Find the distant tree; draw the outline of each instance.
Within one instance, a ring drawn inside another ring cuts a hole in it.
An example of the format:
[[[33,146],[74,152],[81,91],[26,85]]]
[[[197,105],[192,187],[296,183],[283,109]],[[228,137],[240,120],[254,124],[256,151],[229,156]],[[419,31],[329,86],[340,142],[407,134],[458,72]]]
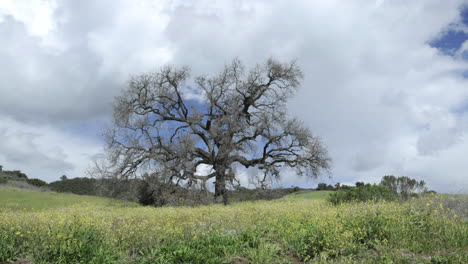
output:
[[[291,192],[297,192],[301,190],[301,188],[297,186],[291,186]]]
[[[62,175],[60,178],[60,180],[64,181],[68,179],[66,175]]]
[[[316,190],[326,190],[327,184],[325,183],[319,183],[317,186]]]
[[[385,186],[379,185],[364,184],[353,188],[340,190],[331,194],[328,200],[335,205],[347,202],[360,201],[358,202],[366,201],[395,200],[396,196],[392,191]]]
[[[182,185],[189,187],[196,183],[205,184],[209,179],[214,179],[214,194],[216,202],[228,203],[228,186],[238,184],[237,168],[254,168],[263,172],[261,183],[264,188],[270,180],[279,179],[281,168],[289,167],[306,176],[315,177],[323,170],[330,169],[330,159],[325,148],[319,138],[313,136],[309,130],[298,119],[289,119],[286,111],[287,101],[300,85],[302,73],[295,63],[283,64],[271,59],[264,64],[247,71],[239,60],[235,60],[218,75],[213,77],[202,76],[195,78],[195,84],[189,88],[184,84],[190,76],[188,67],[178,68],[167,66],[155,73],[144,74],[131,78],[126,89],[122,95],[116,98],[113,127],[106,134],[107,163],[97,164],[95,173],[104,177],[127,179],[133,177],[140,177],[145,173],[157,178],[157,182]],[[207,176],[194,174],[201,164],[212,169]],[[198,101],[192,100],[186,91],[190,90],[199,97]]]
[[[410,197],[414,194],[427,191],[426,183],[422,180],[420,181],[405,176],[397,177],[391,175],[387,175],[382,178],[381,183],[383,185],[390,189],[393,193],[399,196],[404,199],[408,199]]]
[[[324,183],[319,183],[316,189],[317,190],[333,190],[335,189],[332,185]]]
[[[16,170],[10,171],[5,170],[1,172],[2,177],[8,180],[17,181],[25,181],[28,179],[27,175],[19,170]]]
[[[60,181],[50,182],[49,186],[53,191],[60,192],[65,192],[84,195],[98,195],[97,184],[97,180],[92,178],[77,178],[67,179],[62,176]]]
[[[27,183],[29,183],[30,184],[38,187],[42,187],[47,185],[47,182],[44,181],[39,179],[33,178],[31,179],[27,179]]]
[[[366,184],[363,182],[356,182],[355,185],[357,187],[363,186]]]
[[[341,185],[340,189],[343,190],[347,190],[353,187],[351,187],[351,186],[343,184],[344,185]]]
[[[396,194],[398,194],[398,188],[397,179],[395,176],[391,175],[385,175],[387,176],[383,176],[383,177],[380,184],[384,185],[385,186],[390,189],[390,190]]]

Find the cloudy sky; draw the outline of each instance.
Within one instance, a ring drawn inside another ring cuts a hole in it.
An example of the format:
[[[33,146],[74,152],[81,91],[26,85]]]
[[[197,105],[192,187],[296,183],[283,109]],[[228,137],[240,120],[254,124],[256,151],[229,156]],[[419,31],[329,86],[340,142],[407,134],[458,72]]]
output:
[[[53,182],[64,174],[73,177],[85,176],[91,160],[102,151],[101,131],[111,120],[113,97],[119,94],[129,76],[153,70],[165,64],[191,65],[193,75],[218,72],[222,66],[238,56],[247,65],[254,65],[272,57],[287,61],[296,59],[306,75],[302,87],[290,104],[291,114],[299,117],[324,141],[333,159],[332,179],[323,178],[313,181],[285,174],[283,185],[315,186],[319,181],[350,183],[358,181],[377,182],[385,174],[403,175],[425,180],[431,188],[441,192],[468,193],[468,2],[464,0],[357,0],[353,1],[323,0],[310,1],[252,0],[201,1],[153,0],[22,0],[0,0],[0,163],[7,169],[20,169],[30,176]]]

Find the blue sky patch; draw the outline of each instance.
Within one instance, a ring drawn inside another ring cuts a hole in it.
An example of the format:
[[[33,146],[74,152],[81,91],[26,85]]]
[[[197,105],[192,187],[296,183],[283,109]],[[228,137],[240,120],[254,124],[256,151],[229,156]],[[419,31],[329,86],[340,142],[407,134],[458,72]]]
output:
[[[462,115],[468,112],[468,99],[465,103],[458,106],[453,109],[453,111],[455,114]]]
[[[461,46],[467,39],[468,41],[468,33],[462,32],[463,31],[458,31],[450,30],[441,37],[430,43],[431,46],[436,48],[438,49],[445,54],[449,55],[453,55]]]
[[[463,24],[467,26],[468,26],[468,5],[465,5],[462,9],[460,13],[461,13],[461,19]]]
[[[468,33],[466,32],[450,29],[441,36],[436,39],[432,40],[429,44],[433,47],[438,49],[445,54],[452,56],[455,52],[459,50],[462,45],[468,38]],[[468,26],[468,6],[463,7],[460,12],[461,19],[461,23],[466,26]]]

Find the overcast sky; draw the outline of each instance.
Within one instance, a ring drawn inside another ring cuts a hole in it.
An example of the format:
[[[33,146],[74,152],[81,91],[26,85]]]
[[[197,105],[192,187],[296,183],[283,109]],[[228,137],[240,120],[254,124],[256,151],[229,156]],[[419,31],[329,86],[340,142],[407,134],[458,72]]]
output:
[[[130,75],[154,70],[167,63],[192,66],[193,75],[217,72],[236,56],[250,66],[272,57],[285,61],[297,60],[305,75],[302,87],[290,104],[291,115],[297,116],[323,139],[333,160],[332,179],[323,178],[313,181],[287,174],[282,181],[284,185],[314,186],[322,180],[331,183],[378,182],[383,175],[392,174],[425,180],[431,188],[441,192],[468,193],[468,2],[464,0],[342,0],[304,1],[248,0],[205,1],[93,0],[0,0],[0,163],[6,169],[20,169],[30,176],[52,182],[64,174],[70,177],[84,177],[92,159],[102,151],[101,131],[111,120],[113,97],[119,94]]]

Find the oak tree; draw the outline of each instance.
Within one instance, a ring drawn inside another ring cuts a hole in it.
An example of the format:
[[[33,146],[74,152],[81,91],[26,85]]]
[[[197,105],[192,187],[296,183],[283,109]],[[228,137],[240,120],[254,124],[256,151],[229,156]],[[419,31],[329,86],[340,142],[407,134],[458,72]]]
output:
[[[281,63],[271,58],[263,64],[247,70],[239,60],[235,59],[218,74],[213,76],[205,75],[191,79],[189,67],[164,66],[158,71],[132,77],[123,93],[115,99],[113,126],[105,135],[106,143],[107,165],[99,169],[105,177],[126,178],[144,175],[157,178],[165,183],[190,185],[214,180],[214,194],[216,202],[228,202],[227,193],[228,185],[239,180],[235,170],[241,167],[248,169],[254,168],[261,172],[261,182],[280,177],[281,168],[286,167],[295,169],[297,173],[311,177],[317,177],[321,171],[330,169],[330,159],[324,146],[319,138],[312,135],[309,129],[297,119],[287,117],[287,101],[299,87],[303,74],[295,62]],[[198,166],[207,166],[211,170],[204,175],[196,174]]]

